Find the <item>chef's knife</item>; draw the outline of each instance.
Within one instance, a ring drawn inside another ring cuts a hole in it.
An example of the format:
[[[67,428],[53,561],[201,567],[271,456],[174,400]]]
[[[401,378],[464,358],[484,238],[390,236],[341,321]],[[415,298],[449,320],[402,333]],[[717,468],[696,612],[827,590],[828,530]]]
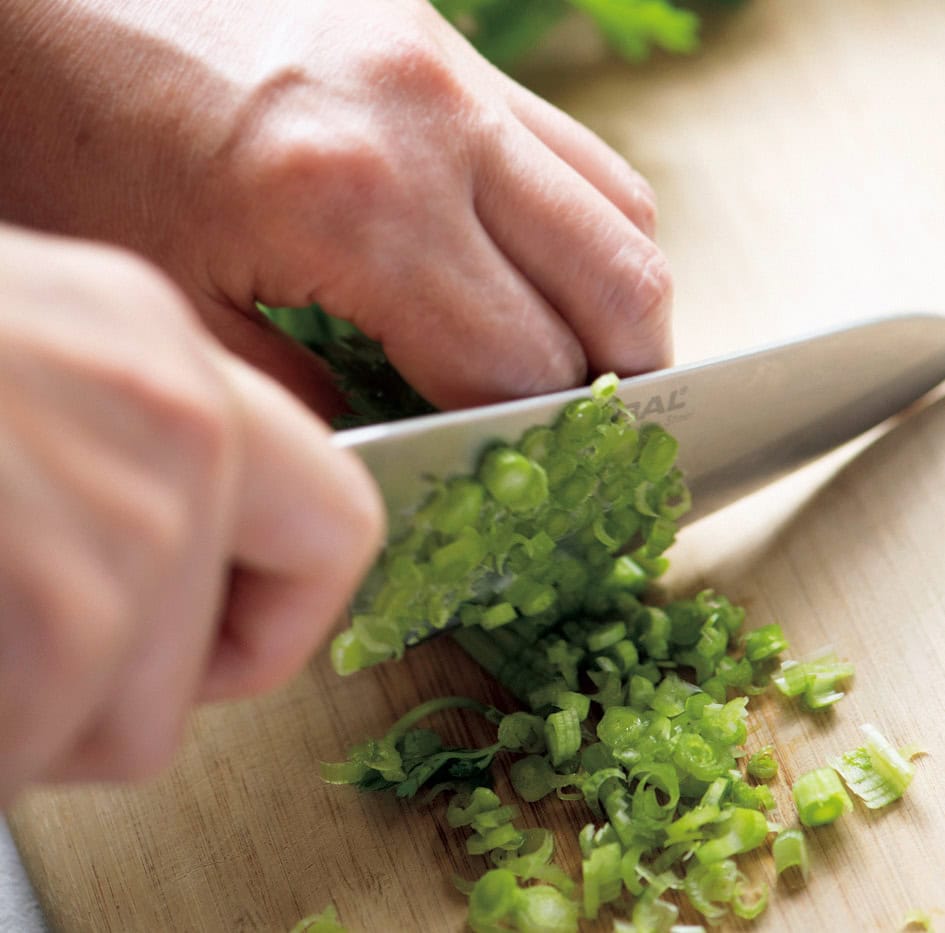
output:
[[[858,435],[895,414],[945,380],[945,315],[913,314],[883,318],[622,380],[616,392],[641,421],[657,421],[679,439],[679,462],[692,492],[693,508],[682,520],[690,521],[718,509]],[[590,394],[586,388],[466,410],[436,414],[336,432],[335,443],[358,453],[378,481],[388,508],[392,532],[430,491],[429,478],[473,473],[482,450],[494,441],[514,441],[530,426],[551,421],[568,401]]]

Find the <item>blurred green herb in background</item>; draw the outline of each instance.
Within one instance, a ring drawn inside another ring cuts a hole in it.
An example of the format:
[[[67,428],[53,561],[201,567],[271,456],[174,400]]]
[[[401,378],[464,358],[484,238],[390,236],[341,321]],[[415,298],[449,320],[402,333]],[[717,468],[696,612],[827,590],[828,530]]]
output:
[[[552,26],[574,10],[591,19],[607,42],[622,56],[632,62],[643,61],[654,48],[680,54],[692,53],[698,48],[701,19],[697,9],[708,3],[661,0],[431,0],[444,16],[466,35],[481,54],[503,69],[513,67],[523,55],[535,47]],[[734,0],[714,0],[715,4],[731,5]]]

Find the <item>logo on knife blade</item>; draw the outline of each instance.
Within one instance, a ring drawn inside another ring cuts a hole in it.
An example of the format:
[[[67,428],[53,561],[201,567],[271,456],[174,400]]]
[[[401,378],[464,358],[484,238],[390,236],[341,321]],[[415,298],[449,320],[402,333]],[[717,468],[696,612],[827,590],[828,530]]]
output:
[[[659,420],[658,416],[666,416],[681,411],[686,408],[686,402],[687,386],[682,386],[665,394],[656,394],[651,396],[645,401],[630,401],[626,403],[628,410],[639,420],[644,420],[648,418],[655,420]],[[676,414],[675,419],[680,418]]]

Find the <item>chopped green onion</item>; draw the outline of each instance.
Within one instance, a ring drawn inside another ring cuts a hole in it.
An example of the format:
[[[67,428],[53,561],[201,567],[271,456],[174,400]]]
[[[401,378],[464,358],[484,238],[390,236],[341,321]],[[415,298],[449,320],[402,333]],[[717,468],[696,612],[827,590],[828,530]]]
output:
[[[581,744],[581,736],[580,719],[577,712],[572,708],[567,708],[548,716],[545,723],[545,738],[552,765],[556,767],[577,754]]]
[[[813,770],[800,776],[793,785],[792,791],[800,820],[805,826],[814,827],[832,823],[843,814],[852,810],[852,803],[837,774],[832,768],[826,767]]]
[[[773,623],[748,633],[745,637],[745,656],[751,663],[769,659],[788,649],[788,643],[779,624]]]
[[[543,752],[545,748],[544,731],[544,718],[521,710],[501,717],[498,728],[498,740],[504,748],[512,750],[521,750],[527,753]]]
[[[469,896],[469,922],[473,930],[486,929],[488,924],[498,924],[513,910],[519,891],[516,876],[508,869],[490,869],[474,885]]]
[[[913,909],[908,912],[903,921],[902,930],[915,929],[920,929],[928,931],[933,930],[933,919],[930,912],[920,909]]]
[[[553,886],[541,884],[524,888],[520,888],[513,912],[514,929],[524,933],[578,933],[578,904]]]
[[[601,402],[610,398],[614,395],[619,384],[619,380],[615,373],[608,373],[600,376],[592,383],[591,388],[592,398],[596,401]]]
[[[460,534],[464,529],[476,525],[482,506],[485,491],[482,485],[474,480],[466,478],[458,478],[448,483],[440,496],[434,499],[434,507],[429,515],[430,524],[436,531],[446,535]]]
[[[669,566],[664,554],[675,538],[676,520],[689,506],[688,490],[676,465],[677,442],[656,424],[634,425],[609,376],[595,383],[590,397],[568,403],[555,423],[532,428],[517,442],[487,450],[477,475],[436,481],[365,586],[350,628],[334,641],[333,662],[345,672],[403,653],[406,644],[458,617],[463,626],[454,637],[492,675],[531,708],[507,715],[459,697],[428,703],[404,717],[383,738],[351,748],[347,761],[322,765],[325,779],[410,796],[423,786],[461,790],[446,808],[449,825],[467,828],[466,849],[496,866],[476,882],[459,884],[470,897],[469,922],[475,933],[515,930],[572,933],[582,917],[599,917],[602,905],[625,905],[624,888],[634,898],[633,929],[678,933],[677,908],[661,895],[680,888],[711,925],[727,915],[749,920],[766,908],[768,886],[751,884],[734,859],[763,845],[772,833],[776,872],[808,868],[803,835],[768,819],[776,799],[765,782],[777,776],[777,762],[769,745],[745,761],[748,697],[763,690],[787,643],[779,624],[766,625],[738,640],[745,611],[710,590],[660,607],[649,603],[647,588]],[[595,820],[579,833],[583,887],[554,862],[551,832],[515,826],[519,811],[489,790],[489,767],[496,753],[512,752],[511,784],[521,798],[532,803],[555,791],[561,799],[582,800]],[[826,652],[803,661],[784,661],[773,679],[778,689],[813,709],[826,709],[839,699],[853,666]],[[867,745],[838,760],[854,789],[900,795],[911,778],[910,756],[867,730]],[[479,749],[449,749],[435,732],[415,725],[421,716],[449,706],[474,708],[498,729],[497,741]],[[835,770],[827,768],[799,777],[793,791],[803,825],[823,825],[852,806]]]
[[[534,802],[541,799],[558,788],[570,782],[570,778],[555,773],[551,765],[545,757],[533,755],[513,761],[510,771],[510,780],[515,791],[523,799],[529,802]]]
[[[840,661],[834,652],[826,649],[807,661],[783,661],[780,672],[773,677],[773,681],[778,689],[786,696],[794,697],[801,696],[806,707],[811,710],[820,710],[830,707],[845,695],[838,685],[853,676],[854,670],[852,664]]]
[[[773,679],[774,684],[783,695],[790,697],[800,696],[806,688],[808,683],[808,674],[804,665],[795,660],[786,660],[782,662],[780,672]]]
[[[774,859],[776,874],[779,876],[790,869],[797,868],[803,880],[806,883],[809,873],[809,858],[806,840],[803,833],[800,829],[786,829],[778,833],[772,845],[772,852]]]
[[[475,817],[481,813],[493,810],[500,806],[500,801],[497,795],[490,788],[478,787],[472,793],[468,800],[461,796],[454,797],[447,810],[447,822],[453,828],[470,825]]]
[[[666,845],[701,840],[705,835],[704,825],[717,822],[721,814],[720,808],[715,804],[700,804],[685,813],[666,827],[665,836]]]
[[[742,780],[733,782],[731,792],[732,802],[738,806],[759,810],[770,810],[775,808],[776,802],[770,787],[764,784],[756,785],[751,785]]]
[[[599,652],[621,641],[627,635],[626,623],[621,620],[617,620],[599,627],[589,634],[587,638],[587,646],[590,651]]]
[[[655,424],[647,424],[641,433],[642,449],[639,458],[640,467],[647,480],[654,483],[663,478],[669,471],[676,457],[678,450],[678,442],[664,430]]]
[[[733,914],[742,919],[752,920],[759,916],[767,907],[769,896],[769,890],[766,883],[761,882],[753,887],[749,886],[747,878],[740,873],[735,885],[731,904]]]
[[[635,744],[643,735],[648,723],[647,719],[642,713],[631,707],[612,706],[606,710],[597,727],[597,736],[605,746],[612,750],[618,750]]]
[[[707,864],[729,858],[734,855],[749,851],[762,845],[768,834],[767,820],[761,812],[756,810],[736,807],[729,814],[718,826],[718,836],[700,845],[696,850],[696,857],[700,864]]]
[[[718,749],[697,733],[686,733],[678,735],[673,753],[673,762],[683,772],[701,781],[709,782],[723,775],[728,769],[728,755],[720,755]]]
[[[575,883],[568,873],[550,861],[554,851],[554,844],[552,832],[546,829],[525,829],[522,834],[525,839],[519,849],[511,851],[496,850],[490,853],[490,859],[495,867],[500,867],[511,871],[523,881],[534,880],[553,885],[569,897],[573,897],[576,887]]]
[[[678,909],[675,905],[661,899],[656,889],[652,886],[647,886],[643,893],[638,899],[633,909],[632,916],[634,927],[639,931],[653,931],[659,933],[671,930],[678,915]]]
[[[838,758],[831,759],[829,763],[843,778],[849,788],[871,809],[881,808],[899,799],[911,782],[916,768],[871,724],[866,724],[861,727],[867,739],[865,745],[843,754]]]
[[[524,837],[521,831],[517,829],[510,823],[505,823],[499,826],[491,828],[483,832],[477,833],[467,839],[466,847],[469,854],[474,855],[482,855],[497,849],[501,849],[513,851],[518,849],[524,841]]]
[[[569,709],[575,712],[579,720],[583,721],[587,718],[590,712],[590,698],[584,694],[573,691],[561,691],[555,696],[554,705],[563,710]]]
[[[488,452],[480,469],[479,478],[494,499],[514,512],[534,510],[546,500],[548,495],[548,484],[545,470],[537,463],[510,447],[501,447]]]
[[[334,905],[330,904],[319,914],[307,917],[299,921],[289,933],[346,933],[345,927],[340,924]]]
[[[615,560],[609,574],[605,579],[605,586],[617,589],[622,589],[632,593],[640,593],[646,586],[649,580],[649,576],[644,568],[629,555],[623,555]]]
[[[584,916],[594,919],[598,916],[599,906],[614,900],[620,895],[623,885],[621,870],[622,850],[618,841],[593,849],[582,862]]]
[[[508,602],[502,602],[488,607],[483,610],[476,621],[483,629],[490,630],[506,624],[517,618],[517,613],[514,607]]]
[[[772,745],[767,745],[755,753],[749,758],[746,768],[748,775],[764,781],[770,781],[778,774],[778,764]]]
[[[693,907],[703,915],[710,924],[714,925],[727,914],[729,905],[734,897],[738,873],[737,867],[733,859],[725,859],[708,864],[691,863],[684,880],[684,889]]]

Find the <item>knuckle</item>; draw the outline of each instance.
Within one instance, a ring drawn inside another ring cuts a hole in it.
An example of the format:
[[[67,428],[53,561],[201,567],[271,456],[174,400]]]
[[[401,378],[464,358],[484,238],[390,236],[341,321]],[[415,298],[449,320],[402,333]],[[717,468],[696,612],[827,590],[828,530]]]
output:
[[[273,220],[263,219],[262,225],[278,224],[276,235],[292,249],[293,242],[304,246],[305,264],[311,270],[313,241],[317,243],[322,266],[329,267],[344,260],[344,252],[365,237],[372,221],[390,213],[388,206],[397,189],[397,179],[391,150],[386,150],[379,139],[359,132],[357,128],[342,128],[331,139],[301,138],[290,129],[277,133],[262,169],[261,187],[264,193],[261,199]]]
[[[194,392],[181,397],[173,397],[163,413],[167,434],[173,441],[175,448],[204,479],[211,478],[219,474],[223,466],[230,458],[236,442],[233,420],[221,387],[219,392]]]
[[[133,608],[129,595],[114,577],[88,559],[77,555],[72,559],[61,560],[56,574],[52,575],[40,567],[25,582],[23,593],[26,613],[32,624],[36,661],[48,677],[65,684],[86,676],[88,671],[106,667],[123,647]]]
[[[650,243],[642,253],[638,245],[618,249],[607,274],[596,279],[596,307],[606,325],[607,340],[593,344],[592,357],[596,369],[610,369],[627,374],[666,365],[671,327],[670,316],[673,288],[669,265],[664,255]]]
[[[468,92],[455,66],[438,44],[430,43],[420,31],[411,31],[391,38],[380,55],[374,55],[366,68],[368,78],[375,84],[385,88],[386,93],[432,113],[442,113],[461,108],[468,97]]]
[[[631,218],[645,235],[651,237],[655,234],[658,222],[658,207],[655,192],[647,180],[631,169],[633,176]]]
[[[587,361],[579,343],[575,340],[557,342],[535,359],[535,365],[521,384],[516,386],[515,395],[531,396],[578,386],[585,382],[587,373]]]
[[[236,440],[234,418],[222,378],[208,364],[189,367],[185,372],[175,372],[171,361],[167,368],[156,366],[147,371],[132,372],[125,369],[112,375],[112,383],[166,449],[173,452],[176,460],[186,465],[191,475],[204,480],[215,476],[232,455]],[[173,502],[173,490],[168,490],[166,495],[158,497],[157,507],[152,509],[141,506],[141,520],[159,536],[166,534],[171,543],[185,519]]]
[[[635,294],[638,324],[661,326],[673,294],[673,279],[668,260],[662,252],[657,250],[647,260],[641,270]]]
[[[165,568],[177,560],[187,546],[191,526],[190,507],[184,493],[176,485],[163,483],[159,485],[151,484],[144,490],[128,490],[133,494],[123,496],[121,500],[122,517],[125,525],[125,540],[133,542],[138,550],[148,555],[149,562],[158,568]]]
[[[637,252],[630,260],[631,267],[616,278],[622,285],[611,287],[603,297],[603,303],[610,313],[622,319],[642,337],[652,336],[665,328],[673,293],[673,282],[669,263],[661,251],[653,247],[642,260]],[[628,296],[626,285],[627,280],[632,283]]]

